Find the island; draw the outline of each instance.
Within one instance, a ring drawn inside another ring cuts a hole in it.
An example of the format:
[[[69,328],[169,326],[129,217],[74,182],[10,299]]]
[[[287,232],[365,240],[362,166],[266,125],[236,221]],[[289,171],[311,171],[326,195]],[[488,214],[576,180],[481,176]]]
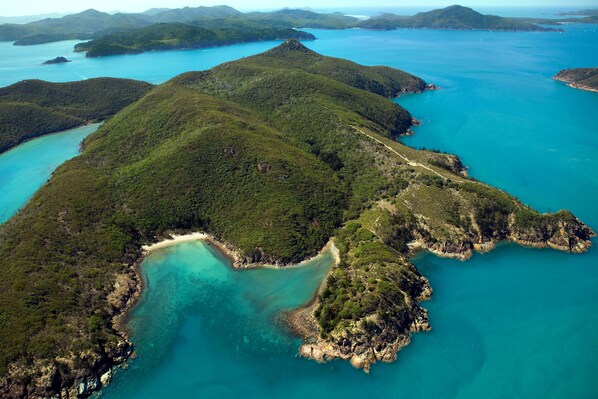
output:
[[[92,9],[58,18],[49,18],[24,24],[0,24],[0,41],[14,41],[16,45],[26,45],[46,43],[60,40],[83,39],[98,39],[111,34],[118,34],[159,23],[182,23],[199,26],[208,23],[211,28],[221,28],[219,21],[224,21],[224,26],[238,27],[238,23],[251,22],[260,29],[275,28],[313,28],[336,29],[353,27],[358,19],[335,13],[330,14],[299,10],[282,10],[270,12],[259,12],[243,13],[231,7],[225,6],[201,7],[186,7],[178,9],[155,9],[142,13],[121,13],[109,14]]]
[[[568,211],[540,214],[506,193],[467,177],[457,156],[410,148],[397,141],[414,124],[411,114],[388,98],[426,90],[427,82],[406,72],[383,66],[366,67],[346,60],[322,56],[293,39],[266,52],[202,71],[184,73],[152,89],[141,99],[120,111],[84,141],[81,155],[64,163],[20,212],[0,227],[0,396],[11,399],[23,397],[86,397],[109,382],[112,367],[126,361],[134,349],[125,325],[127,314],[143,287],[138,268],[146,248],[175,234],[204,233],[232,258],[234,267],[244,268],[267,265],[282,267],[310,258],[326,247],[335,249],[337,259],[312,304],[288,316],[290,327],[305,338],[299,354],[322,362],[339,357],[367,370],[377,361],[394,361],[398,350],[409,342],[412,332],[429,330],[427,311],[420,304],[431,296],[432,287],[409,260],[416,251],[425,249],[446,257],[466,259],[475,251],[488,251],[502,239],[537,248],[547,247],[577,253],[587,251],[594,232]]]
[[[340,13],[320,13],[308,10],[296,9],[286,9],[267,12],[242,12],[227,6],[203,7],[188,7],[177,9],[151,9],[143,13],[122,13],[108,14],[92,9],[58,18],[49,18],[24,24],[0,24],[0,41],[14,41],[14,45],[28,45],[45,43],[62,40],[85,40],[100,39],[112,35],[120,36],[124,33],[157,24],[175,24],[179,23],[207,29],[261,30],[272,29],[298,29],[302,28],[323,29],[348,29],[355,28],[381,30],[403,28],[511,31],[560,31],[560,29],[547,28],[540,25],[558,24],[558,20],[550,19],[508,18],[490,15],[484,15],[466,7],[456,5],[444,8],[420,13],[413,16],[402,16],[386,13],[363,20]],[[572,21],[591,23],[594,16]],[[173,39],[184,41],[188,38],[178,36]],[[135,41],[139,44],[145,40],[138,36]],[[304,39],[298,36],[290,36],[286,35],[285,39],[292,37]]]
[[[598,68],[575,68],[571,69],[567,69],[559,71],[553,78],[556,80],[567,83],[570,87],[589,91],[598,92]]]
[[[98,78],[81,81],[64,83],[52,83],[39,80],[26,80],[0,89],[0,154],[25,141],[47,134],[70,129],[90,123],[107,119],[128,105],[143,97],[152,87],[149,83],[125,79],[109,78]]]
[[[126,32],[107,36],[89,42],[77,44],[74,51],[85,51],[87,57],[96,57],[123,54],[138,54],[148,51],[182,49],[193,49],[236,44],[250,42],[276,40],[283,40],[292,38],[304,40],[315,40],[315,35],[293,29],[261,28],[248,27],[244,29],[235,29],[231,28],[223,29],[208,29],[180,23],[160,23]]]
[[[360,24],[360,27],[369,29],[388,30],[403,28],[466,30],[518,31],[556,31],[557,29],[543,27],[535,23],[519,18],[508,18],[491,15],[483,15],[470,8],[457,5],[453,5],[442,9],[433,10],[428,12],[421,12],[413,16],[401,16],[390,13],[385,13],[368,19]]]
[[[67,59],[64,57],[60,56],[53,59],[45,61],[42,65],[49,65],[54,64],[67,63],[72,61]]]

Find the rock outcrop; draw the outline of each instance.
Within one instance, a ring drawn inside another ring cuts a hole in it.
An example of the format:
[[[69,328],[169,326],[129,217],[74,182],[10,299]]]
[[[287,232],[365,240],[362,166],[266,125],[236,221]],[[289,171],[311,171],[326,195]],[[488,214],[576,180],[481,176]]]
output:
[[[55,58],[44,62],[42,65],[49,65],[54,64],[67,63],[72,61],[67,59],[64,57],[60,56]]]

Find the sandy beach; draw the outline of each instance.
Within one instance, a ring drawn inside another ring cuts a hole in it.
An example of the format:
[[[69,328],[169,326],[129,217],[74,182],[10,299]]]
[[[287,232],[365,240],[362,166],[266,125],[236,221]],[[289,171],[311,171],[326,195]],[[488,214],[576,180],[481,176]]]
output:
[[[173,234],[171,239],[167,239],[150,245],[145,245],[141,247],[146,253],[150,253],[156,250],[167,247],[184,242],[194,241],[199,240],[206,240],[211,238],[208,234],[197,232],[193,232],[195,233],[183,234],[181,235]]]

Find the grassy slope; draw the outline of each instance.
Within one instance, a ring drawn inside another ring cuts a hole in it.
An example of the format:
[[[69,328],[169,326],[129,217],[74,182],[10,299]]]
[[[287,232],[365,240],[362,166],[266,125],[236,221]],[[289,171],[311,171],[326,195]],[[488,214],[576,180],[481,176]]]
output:
[[[89,375],[100,357],[110,364],[119,339],[109,317],[120,312],[109,297],[116,280],[132,273],[131,265],[140,253],[140,246],[171,230],[203,229],[238,247],[247,262],[294,262],[316,253],[331,235],[336,235],[342,258],[320,299],[318,315],[322,337],[335,346],[348,330],[357,347],[366,350],[372,341],[385,348],[389,341],[408,334],[414,320],[426,318],[416,300],[426,292],[427,283],[409,262],[406,243],[415,239],[438,252],[470,251],[474,243],[521,236],[542,242],[579,228],[564,238],[582,243],[588,233],[570,213],[541,217],[504,193],[440,168],[444,155],[414,150],[393,141],[411,125],[411,115],[393,102],[357,87],[392,93],[410,87],[421,88],[419,79],[387,68],[369,68],[324,58],[291,41],[270,52],[220,66],[206,72],[184,74],[157,88],[140,101],[122,111],[86,140],[83,154],[61,166],[24,209],[0,229],[0,373],[6,375],[8,364],[20,365],[20,373],[10,372],[10,382],[40,378],[25,367],[36,361],[60,373],[64,385],[73,384],[73,368],[82,376]],[[72,364],[81,352],[87,354]]]
[[[51,83],[38,80],[23,81],[4,88],[0,88],[0,153],[25,141],[42,135],[75,127],[94,121],[102,120],[113,115],[126,106],[142,97],[152,87],[148,83],[124,79],[98,78],[78,82],[62,83]]]

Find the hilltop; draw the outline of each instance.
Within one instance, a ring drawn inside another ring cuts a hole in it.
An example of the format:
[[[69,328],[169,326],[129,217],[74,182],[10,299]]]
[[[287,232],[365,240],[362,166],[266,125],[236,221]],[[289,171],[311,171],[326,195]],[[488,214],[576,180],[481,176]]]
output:
[[[0,153],[5,151],[27,140],[47,134],[73,128],[92,122],[106,119],[140,98],[148,92],[152,86],[148,83],[125,79],[107,78],[98,78],[81,81],[66,83],[52,83],[39,80],[26,80],[0,89]]]
[[[130,355],[131,345],[119,321],[141,289],[141,279],[135,266],[142,257],[141,245],[153,243],[175,232],[205,231],[236,253],[235,266],[295,263],[316,254],[332,237],[339,250],[340,262],[334,266],[316,303],[305,312],[313,327],[300,353],[318,360],[340,357],[366,369],[378,360],[393,361],[399,348],[408,343],[411,332],[429,329],[427,312],[418,304],[432,293],[428,282],[409,261],[415,247],[426,248],[442,256],[464,258],[501,240],[574,252],[586,251],[592,231],[568,211],[541,215],[507,194],[466,177],[456,156],[412,149],[395,141],[413,124],[410,113],[385,97],[425,90],[427,83],[413,75],[387,67],[369,67],[317,54],[293,39],[267,52],[203,71],[183,74],[151,90],[143,98],[118,113],[85,140],[82,154],[59,167],[51,178],[18,214],[0,227],[0,391],[4,397],[68,395],[87,395],[101,386],[100,376]]]
[[[554,79],[568,83],[570,87],[591,91],[598,91],[598,68],[574,68],[560,71],[554,77]]]

